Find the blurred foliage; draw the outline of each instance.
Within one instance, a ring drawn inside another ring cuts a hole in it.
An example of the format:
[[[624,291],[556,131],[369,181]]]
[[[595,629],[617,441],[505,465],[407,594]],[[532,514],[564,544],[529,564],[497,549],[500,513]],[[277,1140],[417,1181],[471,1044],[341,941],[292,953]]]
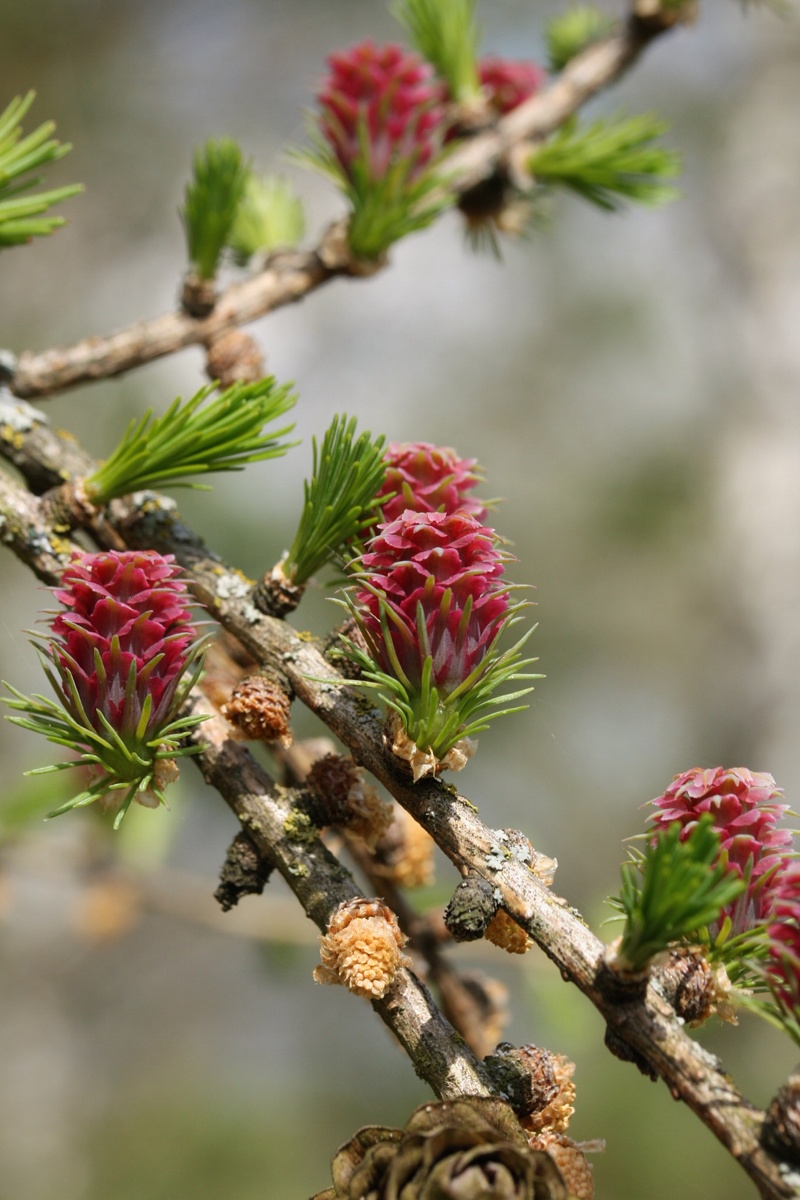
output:
[[[58,216],[42,216],[52,207],[83,190],[82,185],[71,185],[31,195],[23,195],[42,181],[39,176],[29,177],[31,172],[56,161],[71,150],[70,144],[62,144],[50,136],[55,128],[55,123],[49,120],[23,139],[20,124],[34,100],[36,92],[30,91],[25,96],[14,98],[0,114],[0,248],[23,244],[38,236],[45,236],[64,224],[65,218]]]
[[[552,71],[559,72],[566,66],[569,61],[595,42],[607,36],[614,30],[616,23],[600,9],[593,5],[571,7],[564,13],[551,18],[546,24],[545,29],[549,66]]]

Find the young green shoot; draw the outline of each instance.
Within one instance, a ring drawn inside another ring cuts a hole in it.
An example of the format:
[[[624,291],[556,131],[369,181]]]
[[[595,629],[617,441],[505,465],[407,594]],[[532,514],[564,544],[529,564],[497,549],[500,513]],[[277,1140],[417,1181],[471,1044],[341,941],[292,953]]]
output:
[[[605,210],[616,210],[626,200],[653,206],[668,202],[678,195],[677,190],[664,182],[679,174],[680,162],[678,154],[652,144],[666,130],[666,125],[650,113],[633,117],[600,119],[585,127],[580,127],[575,118],[567,121],[553,137],[528,157],[528,168],[540,184],[566,187]]]
[[[304,509],[296,535],[286,558],[281,564],[281,572],[295,586],[301,586],[331,558],[343,552],[349,544],[360,539],[376,518],[376,499],[385,479],[384,436],[374,438],[367,430],[356,438],[356,419],[337,415],[324,435],[321,446],[313,439],[313,462],[311,479],[304,482]]]
[[[305,230],[305,220],[302,202],[287,179],[280,176],[258,176],[251,174],[248,178],[243,197],[238,207],[227,239],[227,243],[237,264],[243,266],[256,255],[262,256],[279,249],[294,248],[302,238]]]
[[[27,243],[34,237],[48,235],[66,222],[62,216],[42,216],[55,205],[83,191],[82,185],[70,185],[30,195],[24,195],[42,182],[39,176],[24,178],[31,172],[56,161],[70,151],[71,146],[51,137],[56,125],[51,121],[44,123],[23,139],[21,124],[35,97],[35,91],[29,91],[25,96],[14,98],[0,115],[0,248]]]
[[[284,455],[293,444],[280,440],[294,428],[292,423],[266,433],[264,427],[287,412],[297,401],[290,384],[278,385],[270,376],[251,384],[236,384],[209,400],[217,385],[206,385],[187,402],[177,398],[164,415],[156,418],[150,409],[141,418],[132,420],[120,443],[111,455],[84,483],[85,495],[94,506],[102,506],[114,498],[144,489],[183,486],[201,488],[205,485],[190,482],[189,477],[216,472],[242,470],[246,464]]]
[[[196,275],[202,280],[212,280],[215,275],[239,206],[245,193],[249,172],[240,148],[232,139],[223,138],[209,141],[195,153],[192,178],[186,186],[183,206],[179,211],[185,228],[189,260]]]
[[[545,29],[549,66],[554,73],[559,72],[575,57],[591,45],[610,35],[618,23],[593,5],[587,5],[570,8],[564,13],[550,19],[546,24]]]
[[[477,59],[479,32],[475,16],[475,0],[397,0],[393,10],[396,18],[406,30],[419,53],[432,64],[440,78],[446,83],[450,98],[458,102],[470,101],[481,94]]]
[[[712,818],[706,813],[684,842],[680,840],[681,829],[677,821],[650,843],[641,856],[635,855],[622,866],[622,891],[612,904],[625,915],[625,926],[617,956],[617,966],[632,973],[644,972],[655,958],[677,943],[704,941],[703,930],[719,919],[722,909],[746,889],[746,880],[728,871],[725,863],[719,861],[720,837],[712,828]]]

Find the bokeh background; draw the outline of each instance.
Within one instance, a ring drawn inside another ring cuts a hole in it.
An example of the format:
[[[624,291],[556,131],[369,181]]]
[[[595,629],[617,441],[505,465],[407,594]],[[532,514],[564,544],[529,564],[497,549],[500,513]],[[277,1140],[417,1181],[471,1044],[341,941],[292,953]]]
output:
[[[253,327],[278,378],[297,381],[300,447],[288,457],[215,482],[213,492],[180,495],[181,511],[227,559],[254,576],[276,561],[293,534],[313,434],[343,410],[393,439],[438,441],[481,459],[489,495],[506,497],[496,523],[515,544],[518,580],[535,586],[541,680],[529,710],[488,733],[462,782],[488,824],[520,827],[560,864],[556,885],[601,933],[627,837],[643,828],[642,805],[683,768],[721,763],[771,771],[797,806],[800,651],[800,23],[795,12],[707,0],[695,27],[666,37],[591,112],[658,110],[672,125],[667,141],[684,154],[683,199],[667,208],[607,216],[567,197],[548,209],[528,242],[507,246],[502,263],[467,251],[454,214],[395,250],[391,269],[366,282],[338,282]],[[400,1123],[428,1093],[362,1000],[311,983],[317,938],[280,880],[224,918],[210,897],[235,822],[188,765],[170,812],[135,811],[112,846],[104,822],[89,811],[42,826],[53,793],[21,772],[46,761],[44,743],[4,726],[0,834],[0,1196],[5,1200],[298,1200],[327,1185],[330,1153],[362,1123]],[[63,208],[71,223],[55,237],[1,256],[0,343],[19,353],[107,331],[174,306],[185,259],[178,210],[193,148],[210,136],[233,135],[263,171],[304,138],[304,118],[327,53],[364,37],[395,39],[398,30],[379,0],[0,0],[0,103],[34,85],[39,95],[31,118],[52,118],[75,149],[52,173],[53,182],[84,181],[87,192]],[[464,947],[462,961],[497,976],[510,988],[509,1040],[542,1043],[577,1062],[575,1136],[608,1140],[595,1166],[598,1200],[693,1196],[729,1200],[751,1196],[752,1187],[690,1113],[603,1049],[600,1019],[536,951],[519,961]],[[133,415],[193,393],[203,380],[201,351],[190,350],[124,378],[80,389],[41,406],[102,458]],[[700,1033],[756,1103],[765,1105],[796,1058],[791,1042],[749,1020]],[[23,632],[47,597],[9,554],[2,560],[2,677],[29,691],[43,684]],[[559,4],[483,0],[485,48],[507,56],[542,58],[542,22]],[[287,166],[308,205],[310,237],[341,210],[325,183]],[[309,597],[295,620],[321,632],[335,617],[322,589]],[[443,862],[437,886],[443,899],[457,881]],[[311,717],[298,717],[299,733],[318,732]]]

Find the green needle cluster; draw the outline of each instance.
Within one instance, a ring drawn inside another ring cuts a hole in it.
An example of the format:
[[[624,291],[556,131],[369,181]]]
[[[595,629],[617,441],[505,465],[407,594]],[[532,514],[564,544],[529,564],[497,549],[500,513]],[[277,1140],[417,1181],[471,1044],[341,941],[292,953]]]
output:
[[[564,124],[553,138],[535,151],[528,159],[528,168],[539,183],[567,187],[604,210],[615,210],[625,199],[652,206],[664,203],[676,197],[678,191],[664,182],[678,175],[680,163],[677,153],[652,144],[666,129],[666,125],[650,113],[629,118],[600,119],[582,128],[574,118]]]
[[[185,188],[184,204],[180,213],[185,228],[189,260],[200,279],[209,280],[214,278],[221,255],[225,247],[239,206],[245,193],[249,172],[240,148],[232,139],[209,140],[194,156],[192,178]]]
[[[70,185],[32,195],[22,195],[42,182],[39,177],[22,178],[37,169],[62,157],[72,148],[69,144],[62,144],[50,136],[56,125],[51,121],[43,124],[31,134],[22,138],[21,122],[34,100],[36,92],[30,91],[26,96],[14,98],[0,115],[0,248],[26,243],[36,236],[44,236],[64,224],[64,217],[42,216],[48,209],[83,190],[82,185]]]
[[[632,972],[643,972],[656,956],[681,939],[708,940],[702,931],[718,919],[723,908],[746,888],[745,880],[727,869],[725,864],[718,862],[720,851],[720,836],[712,829],[713,819],[706,813],[685,841],[680,841],[681,826],[676,821],[648,847],[641,858],[637,856],[622,866],[622,892],[613,905],[625,914],[626,921],[617,960]]]
[[[388,708],[397,713],[407,734],[421,751],[430,750],[439,761],[459,742],[485,731],[496,718],[524,711],[528,704],[500,707],[516,701],[533,691],[533,685],[495,696],[496,691],[510,682],[542,679],[542,675],[521,671],[539,660],[522,657],[522,650],[536,627],[532,627],[513,645],[505,651],[494,650],[449,694],[441,693],[432,680],[434,659],[429,652],[425,658],[420,686],[416,689],[411,687],[392,648],[390,632],[391,610],[382,605],[381,621],[385,643],[393,660],[394,675],[387,674],[349,638],[341,638],[348,656],[361,670],[360,686],[376,688]],[[428,640],[421,607],[418,614],[418,635],[422,645]],[[358,623],[359,615],[351,597],[343,602]],[[506,629],[517,623],[518,618],[513,617],[507,622]]]
[[[450,97],[457,101],[469,100],[481,94],[477,63],[479,34],[475,16],[475,0],[398,0],[394,7],[394,15],[408,32],[416,48],[425,59],[433,65],[437,73],[447,84]]]
[[[120,444],[102,466],[84,481],[84,492],[93,504],[100,506],[119,496],[143,489],[170,486],[203,487],[188,480],[188,476],[243,469],[246,464],[283,455],[294,444],[279,440],[294,428],[293,423],[265,434],[264,426],[287,412],[297,400],[289,385],[280,385],[270,376],[249,385],[236,384],[209,401],[216,385],[205,386],[185,404],[178,397],[163,416],[154,418],[152,410],[131,422]]]
[[[336,415],[324,436],[320,448],[313,439],[313,465],[311,479],[304,482],[304,511],[292,546],[282,565],[283,573],[292,584],[301,586],[330,559],[363,534],[376,519],[375,500],[385,480],[386,466],[383,453],[384,436],[375,438],[367,431],[355,438],[356,419]]]
[[[249,175],[243,197],[237,209],[227,242],[237,263],[244,266],[255,254],[266,254],[277,249],[294,247],[304,235],[305,221],[302,203],[289,182],[280,176],[261,176]]]
[[[564,13],[549,20],[545,28],[549,67],[554,72],[559,72],[577,55],[594,43],[608,36],[614,29],[617,23],[599,9],[591,5],[570,8]]]

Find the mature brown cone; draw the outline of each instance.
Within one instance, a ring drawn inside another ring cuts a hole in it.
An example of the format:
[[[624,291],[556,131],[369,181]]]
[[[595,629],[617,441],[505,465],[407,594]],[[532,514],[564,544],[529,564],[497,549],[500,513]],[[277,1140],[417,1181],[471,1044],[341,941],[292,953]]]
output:
[[[427,1104],[415,1110],[403,1131],[374,1125],[361,1130],[333,1157],[332,1166],[333,1187],[317,1195],[313,1200],[410,1200],[567,1200],[568,1193],[561,1174],[552,1159],[542,1151],[531,1150],[511,1108],[500,1099],[475,1097]]]

